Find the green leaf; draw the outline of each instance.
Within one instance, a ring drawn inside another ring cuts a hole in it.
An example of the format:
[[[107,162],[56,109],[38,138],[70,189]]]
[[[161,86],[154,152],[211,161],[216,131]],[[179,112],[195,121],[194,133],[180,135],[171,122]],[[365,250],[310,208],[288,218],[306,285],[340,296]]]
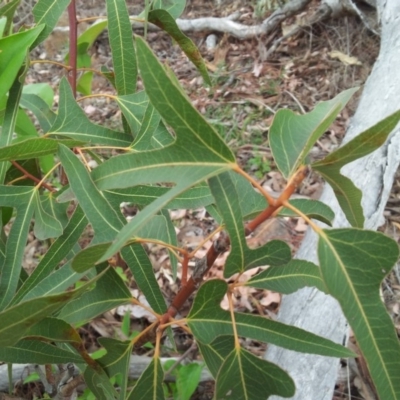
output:
[[[34,213],[35,205],[36,190],[31,187],[22,187],[0,186],[0,206],[14,207],[17,206],[17,214],[7,238],[5,259],[2,267],[0,283],[0,292],[2,296],[0,300],[0,310],[3,310],[11,300],[17,288],[26,244],[29,231],[29,227]]]
[[[186,175],[190,170],[190,174],[182,177],[181,182],[171,189],[140,212],[139,214],[120,230],[111,246],[107,251],[99,260],[99,262],[106,260],[121,249],[132,237],[136,236],[137,232],[145,225],[152,216],[162,209],[165,208],[169,201],[183,192],[190,186],[195,185],[211,175],[213,175],[223,171],[225,169],[205,168],[198,167],[198,168],[192,170],[188,168],[185,169]]]
[[[78,45],[85,43],[87,44],[87,48],[90,48],[93,44],[97,38],[104,30],[107,26],[108,22],[107,20],[103,20],[101,21],[97,21],[94,23],[87,29],[78,37]]]
[[[87,220],[81,208],[77,207],[62,235],[57,238],[53,243],[27,280],[24,283],[13,300],[14,304],[24,298],[27,300],[31,297],[31,292],[33,288],[43,285],[43,279],[48,276],[61,262],[68,254],[73,246],[76,244],[87,224]]]
[[[118,103],[120,108],[130,127],[132,132],[136,135],[140,131],[142,123],[143,118],[145,114],[149,101],[145,91],[140,91],[135,93],[117,97],[116,100]]]
[[[42,365],[47,364],[76,363],[82,363],[82,358],[76,353],[59,348],[51,344],[34,340],[23,339],[11,346],[5,347],[0,346],[0,357],[3,362],[18,363],[25,364],[25,363]]]
[[[330,226],[331,226],[335,215],[331,208],[324,203],[317,200],[307,199],[293,199],[288,202],[295,207],[308,217],[321,221]],[[283,217],[298,217],[298,215],[293,211],[284,207],[279,212],[278,216]]]
[[[234,348],[234,336],[223,335],[218,337],[210,343],[206,344],[202,343],[201,341],[197,341],[197,344],[207,366],[214,378],[216,378],[221,367],[224,361]]]
[[[77,85],[77,89],[82,95],[87,96],[91,94],[92,92],[92,86],[93,74],[92,70],[87,72],[83,73],[81,77],[78,80]]]
[[[15,133],[17,134],[17,138],[26,137],[34,137],[38,136],[38,132],[35,126],[23,109],[19,108],[17,112],[17,116],[15,126]],[[0,112],[0,124],[3,125],[3,116],[5,113],[5,109]]]
[[[47,83],[36,83],[32,84],[24,85],[23,90],[23,96],[26,95],[34,95],[38,97],[45,102],[45,103],[48,107],[52,107],[54,99],[54,91],[52,87]]]
[[[148,21],[156,25],[160,28],[165,31],[175,40],[182,50],[197,68],[201,74],[206,83],[211,86],[211,81],[207,71],[207,69],[200,52],[191,39],[184,35],[179,28],[174,19],[167,11],[160,9],[152,10],[148,15]]]
[[[318,139],[328,128],[332,123],[338,114],[345,106],[357,89],[348,89],[331,100],[319,103],[312,112],[305,115],[296,115],[293,111],[285,109],[278,111],[275,115],[269,134],[269,141],[272,153],[277,166],[286,179],[292,176],[303,162],[313,146]]]
[[[250,314],[235,313],[235,322],[238,335],[270,343],[292,350],[335,357],[348,357],[354,356],[354,353],[340,345],[311,333],[304,330],[262,317]],[[202,285],[196,297],[191,310],[187,318],[188,324],[196,338],[205,344],[210,343],[219,335],[233,335],[233,327],[230,312],[221,309],[220,303],[227,290],[227,286],[226,282],[219,280],[211,280]]]
[[[80,146],[84,144],[84,142],[76,140],[59,140],[42,137],[37,137],[35,138],[30,138],[6,147],[0,148],[0,161],[22,160],[39,157],[44,155],[56,153],[58,149],[58,145],[61,144],[70,147]]]
[[[181,400],[190,400],[198,385],[200,381],[202,370],[204,366],[200,364],[194,363],[189,364],[180,366],[177,378],[176,383],[178,390],[179,395]]]
[[[92,280],[79,288],[71,291],[56,295],[38,298],[27,301],[11,307],[0,313],[0,319],[1,323],[0,330],[0,346],[11,346],[27,334],[27,330],[35,324],[59,310],[68,302],[80,296],[89,289],[93,281]]]
[[[64,321],[59,319],[55,318],[48,317],[40,321],[27,330],[24,336],[30,338],[34,338],[38,340],[52,342],[66,342],[78,344],[83,343],[77,331],[70,325]]]
[[[121,249],[121,255],[128,265],[134,277],[136,282],[154,311],[160,314],[165,313],[167,308],[159,286],[154,274],[153,267],[147,254],[143,247],[140,244],[136,243]]]
[[[380,398],[387,400],[400,398],[400,381],[397,374],[400,369],[400,347],[397,335],[391,319],[380,297],[379,291],[382,280],[389,272],[399,257],[399,249],[397,243],[379,232],[367,231],[356,229],[336,229],[319,231],[318,253],[322,276],[329,291],[339,302],[347,319],[350,324],[365,359]]]
[[[141,151],[148,150],[165,147],[165,145],[171,144],[174,140],[170,133],[165,129],[165,135],[161,135],[162,142],[155,137],[156,133],[160,134],[160,131],[164,129],[164,127],[161,122],[161,118],[159,114],[151,104],[152,103],[148,103],[145,114],[141,123],[140,129],[132,146],[132,150]]]
[[[224,276],[228,277],[238,272],[243,272],[248,269],[264,265],[277,265],[287,263],[291,257],[291,252],[289,247],[285,242],[279,241],[271,241],[263,246],[253,250],[249,249],[246,243],[244,226],[240,207],[239,198],[236,188],[230,174],[224,173],[209,179],[210,188],[223,219],[231,241],[231,251],[226,261],[224,272]]]
[[[321,277],[320,270],[318,266],[310,262],[303,260],[291,260],[287,265],[270,267],[256,275],[246,282],[246,286],[249,286],[261,289],[266,289],[286,294],[292,293],[306,286],[315,287],[324,292],[327,292],[324,282]]]
[[[66,212],[67,204],[54,204],[54,198],[52,201],[49,195],[40,196],[38,191],[36,189],[35,204],[35,218],[34,235],[40,240],[44,240],[57,237],[61,235],[63,231],[63,223],[65,226]]]
[[[73,285],[74,285],[86,275],[84,274],[80,274],[75,272],[71,267],[71,262],[69,261],[61,268],[57,269],[53,271],[48,275],[44,277],[40,284],[34,287],[24,298],[24,300],[28,300],[30,298],[34,298],[42,296],[57,294],[69,289]],[[78,245],[74,245],[74,250],[70,252],[68,256],[72,257],[77,251]]]
[[[177,137],[176,144],[187,151],[190,147],[192,156],[196,154],[196,150],[200,151],[204,161],[216,161],[228,163],[235,163],[235,158],[230,149],[219,136],[215,130],[193,106],[187,98],[170,78],[163,67],[154,55],[146,43],[140,37],[136,38],[139,65],[141,74],[148,97],[161,116],[174,130]]]
[[[327,174],[325,169],[321,167],[318,172],[332,188],[335,195],[349,223],[354,227],[362,228],[364,225],[364,220],[363,210],[361,205],[362,193],[360,189],[358,189],[350,179],[343,175],[337,170],[331,169]]]
[[[128,302],[131,298],[130,292],[115,270],[109,267],[100,277],[96,283],[95,288],[81,296],[81,297],[68,303],[59,313],[58,318],[62,319],[67,322],[72,324],[85,322],[115,307]]]
[[[26,55],[29,48],[38,36],[45,26],[41,25],[31,29],[0,39],[1,56],[0,63],[0,74],[1,78],[0,83],[0,100],[7,93],[17,76],[22,65],[26,59]]]
[[[21,96],[23,86],[22,82],[25,78],[26,70],[19,73],[19,77],[12,83],[9,94],[4,115],[4,119],[2,125],[2,129],[0,137],[0,149],[10,144],[13,138],[16,123],[18,114],[19,107],[19,103]],[[3,162],[4,163],[0,163],[0,184],[3,184],[6,172],[9,165]]]
[[[4,16],[5,18],[4,27],[1,35],[0,36],[3,36],[4,31],[7,37],[10,32],[15,12],[20,2],[20,0],[13,0],[3,5],[0,9],[0,16]]]
[[[118,94],[123,95],[134,93],[136,90],[137,68],[137,64],[133,39],[131,24],[125,0],[106,0],[108,20],[108,30],[115,74],[116,89]]]
[[[95,370],[90,367],[87,367],[84,372],[84,378],[87,385],[91,391],[94,395],[96,399],[100,399],[115,400],[120,398],[117,392],[113,386],[105,372],[99,368]]]
[[[160,214],[165,218],[166,228],[167,243],[168,243],[176,247],[178,247],[178,242],[174,224],[173,223],[170,216],[169,211],[166,209],[161,209]],[[178,261],[176,256],[175,253],[170,250],[168,250],[170,261],[171,268],[173,275],[173,279],[176,280],[177,275]]]
[[[400,119],[400,109],[394,113],[379,122],[372,127],[363,132],[350,141],[321,160],[312,164],[312,168],[317,169],[330,167],[332,168],[339,169],[345,165],[353,161],[363,157],[369,154],[380,147],[384,144],[388,136],[396,126]]]
[[[330,154],[322,160],[312,164],[312,168],[319,172],[332,187],[340,205],[344,212],[348,220],[352,226],[362,228],[364,224],[364,218],[361,204],[362,192],[346,177],[340,174],[340,169],[345,165],[355,160],[365,156],[380,147],[386,140],[388,136],[397,124],[400,118],[400,111],[397,111],[353,139],[337,150]]]
[[[143,373],[136,384],[132,390],[129,394],[128,400],[164,400],[164,394],[162,385],[163,383],[164,374],[159,358],[154,358],[149,365]]]
[[[47,133],[54,122],[56,118],[56,115],[50,108],[42,98],[35,94],[27,94],[23,93],[20,104],[24,107],[30,110],[38,119],[40,125],[44,133]]]
[[[170,188],[158,186],[142,185],[123,189],[105,190],[103,193],[106,198],[113,207],[119,206],[122,202],[126,202],[138,205],[145,206],[149,204],[156,199],[170,190]],[[194,209],[206,206],[213,203],[214,200],[207,184],[200,184],[187,190],[173,199],[168,204],[168,208],[173,209]]]
[[[290,397],[294,395],[295,391],[295,386],[293,381],[287,373],[278,366],[260,358],[241,348],[234,349],[224,362],[221,368],[216,381],[216,398],[223,399],[229,397],[236,399],[260,400],[269,398],[272,395],[278,395],[284,397]]]
[[[32,48],[36,47],[36,46],[47,38],[53,30],[62,14],[67,7],[71,0],[39,0],[35,5],[32,11],[37,25],[41,24],[45,24],[45,27],[39,36],[31,47]]]
[[[70,86],[64,77],[60,83],[59,106],[57,117],[47,135],[66,136],[70,138],[83,141],[89,143],[107,146],[126,147],[130,145],[132,141],[131,135],[114,131],[110,129],[102,127],[91,122],[86,116],[84,112],[75,101]]]
[[[73,190],[79,202],[95,232],[95,238],[92,245],[79,253],[80,261],[79,271],[83,271],[87,268],[94,265],[93,257],[97,250],[93,252],[92,247],[100,242],[109,242],[114,239],[119,230],[124,227],[124,219],[120,211],[113,209],[94,184],[85,168],[71,151],[64,147],[60,147],[60,158]],[[144,293],[151,306],[156,310],[160,310],[160,307],[165,308],[165,303],[159,287],[153,273],[148,274],[152,269],[151,264],[145,252],[143,257],[141,244],[138,248],[130,246],[122,251],[121,253],[135,277],[139,287]],[[102,247],[102,252],[97,251],[97,259],[101,257],[106,247]],[[148,219],[159,210],[151,211],[147,216]],[[120,248],[106,257],[105,260],[112,257]],[[140,260],[138,265],[138,253]],[[74,262],[75,269],[77,264]],[[87,256],[84,253],[89,252]]]
[[[103,337],[98,339],[100,345],[104,347],[107,351],[106,355],[99,359],[98,361],[110,378],[116,375],[120,376],[119,386],[120,392],[120,399],[126,399],[126,394],[129,368],[132,350],[133,345],[132,345],[131,341],[122,342],[118,340],[110,338]]]
[[[4,32],[6,27],[7,22],[7,18],[3,16],[0,16],[0,38],[3,37]],[[1,13],[1,8],[0,11]]]
[[[92,225],[95,232],[97,242],[105,242],[113,239],[118,231],[123,225],[123,217],[120,212],[113,209],[107,201],[97,189],[86,169],[73,152],[61,144],[59,147],[59,156],[68,178],[72,189],[87,218]]]
[[[81,273],[85,272],[90,269],[94,267],[99,257],[99,254],[103,254],[107,250],[111,243],[107,242],[108,243],[100,243],[92,245],[84,249],[84,251],[80,251],[74,258],[72,262],[72,267],[76,272]]]
[[[152,6],[154,10],[158,9],[162,9],[167,11],[174,19],[179,18],[179,17],[182,13],[184,10],[186,5],[186,1],[184,0],[155,0],[152,2]]]

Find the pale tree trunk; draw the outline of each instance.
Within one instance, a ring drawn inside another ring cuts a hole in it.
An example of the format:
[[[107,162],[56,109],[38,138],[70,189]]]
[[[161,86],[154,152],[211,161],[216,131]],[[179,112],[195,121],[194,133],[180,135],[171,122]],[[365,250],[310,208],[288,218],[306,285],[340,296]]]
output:
[[[346,135],[346,142],[377,122],[400,108],[400,0],[378,0],[377,5],[382,27],[380,55],[365,86],[360,103]],[[398,125],[384,146],[372,154],[347,166],[342,170],[363,192],[362,203],[366,219],[365,228],[376,230],[383,222],[383,211],[391,189],[394,175],[398,167],[400,158],[400,129]],[[284,296],[279,314],[279,320],[329,338],[338,343],[344,343],[348,334],[348,327],[337,301],[314,289],[306,288],[291,295]],[[310,355],[306,355],[282,349],[271,345],[266,354],[267,359],[279,365],[291,375],[296,385],[296,395],[291,399],[302,400],[331,400],[339,366],[339,359]],[[316,251],[317,237],[309,231],[297,255],[298,258],[317,262]],[[348,225],[335,200],[331,189],[326,186],[321,199],[334,209],[336,216],[333,227],[344,227]],[[271,399],[276,400],[281,398],[274,395]]]

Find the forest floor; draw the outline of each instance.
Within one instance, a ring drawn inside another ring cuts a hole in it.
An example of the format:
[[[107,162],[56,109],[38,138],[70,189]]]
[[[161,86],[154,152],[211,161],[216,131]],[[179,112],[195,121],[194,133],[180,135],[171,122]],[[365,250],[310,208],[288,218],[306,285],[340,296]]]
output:
[[[241,165],[274,194],[279,194],[285,183],[275,167],[268,144],[268,130],[277,109],[286,108],[302,113],[310,111],[318,102],[332,98],[343,90],[364,84],[379,53],[379,38],[369,32],[358,18],[350,15],[313,26],[282,42],[273,54],[266,58],[266,50],[296,21],[294,17],[285,21],[281,28],[269,35],[246,40],[240,40],[226,34],[216,34],[216,48],[207,49],[207,38],[210,32],[187,34],[199,48],[206,62],[213,84],[211,88],[205,86],[199,73],[172,39],[162,32],[149,32],[148,37],[149,43],[159,58],[172,69],[195,106],[211,122],[234,151]],[[189,0],[182,19],[225,16],[240,10],[240,23],[257,24],[272,11],[257,9],[251,1],[221,1]],[[176,210],[171,215],[175,225],[179,241],[187,247],[194,247],[203,240],[215,225],[205,209],[194,210]],[[307,225],[300,219],[288,219],[284,221],[272,220],[261,226],[250,240],[250,245],[257,246],[273,238],[287,241],[295,252],[301,241]],[[246,289],[237,293],[236,310],[274,317],[279,309],[280,295],[274,292]],[[362,88],[312,150],[312,157],[319,158],[338,147],[357,105]],[[100,336],[114,336],[120,327],[127,308],[119,307],[80,329],[87,340],[87,348],[95,351],[98,347],[96,339]],[[350,399],[370,399],[363,384],[368,383],[368,377],[350,370],[343,361],[343,371],[338,380],[333,400]],[[81,105],[92,121],[115,128],[120,127],[121,116],[115,104],[104,98],[84,100]],[[155,245],[148,249],[159,282],[167,298],[172,298],[179,288],[179,280],[173,281],[167,252]],[[400,176],[395,182],[386,211],[386,224],[380,229],[396,239],[400,238]],[[53,35],[34,57],[63,61],[66,50],[67,35],[61,32]],[[394,274],[385,281],[382,292],[391,314],[396,319],[399,315],[400,283]],[[56,66],[36,64],[29,75],[30,82],[49,81],[56,87],[63,72]],[[112,66],[107,34],[100,35],[92,50],[93,67]],[[320,195],[323,183],[317,176],[309,175],[296,195],[316,199]],[[105,15],[103,2],[92,0],[78,3],[78,14],[82,17]],[[131,330],[140,330],[148,324],[148,314],[136,308],[129,310],[131,317]],[[113,89],[102,77],[94,77],[92,93],[113,93]],[[212,399],[213,385],[208,383],[202,383],[192,399]],[[183,351],[192,346],[191,337],[176,330],[177,346]],[[259,356],[265,351],[265,345],[248,340],[244,345]],[[225,256],[218,259],[210,275],[221,279]],[[132,15],[140,12],[143,1],[127,1]],[[25,261],[27,269],[35,265],[35,251],[31,251]],[[125,204],[123,213],[134,216],[136,209]],[[131,281],[134,295],[140,295]],[[199,356],[195,350],[190,356],[195,359]],[[206,247],[197,255],[202,256],[206,251]],[[398,318],[395,325],[400,332]],[[297,17],[302,19],[308,11]],[[65,19],[60,25],[68,25]]]

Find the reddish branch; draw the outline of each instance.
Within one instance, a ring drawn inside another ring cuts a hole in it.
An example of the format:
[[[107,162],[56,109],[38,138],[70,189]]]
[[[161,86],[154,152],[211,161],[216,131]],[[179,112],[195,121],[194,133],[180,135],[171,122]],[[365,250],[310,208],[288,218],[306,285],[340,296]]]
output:
[[[68,79],[73,92],[74,97],[76,97],[77,73],[77,26],[76,7],[75,0],[71,0],[71,1],[68,7],[69,23],[69,62],[70,70],[68,74]]]
[[[192,275],[186,284],[180,289],[167,311],[162,317],[160,321],[161,325],[168,323],[175,316],[192,293],[196,290],[203,280],[204,275],[210,270],[218,256],[228,250],[230,245],[230,239],[224,231],[210,248],[205,257],[197,261]],[[247,235],[254,231],[254,229],[273,215],[281,207],[283,202],[288,200],[308,174],[308,167],[302,166],[288,183],[285,189],[276,201],[274,205],[270,205],[252,221],[247,224],[245,231]]]
[[[38,178],[27,171],[20,165],[15,161],[11,161],[12,164],[19,170],[23,173],[26,178],[30,179],[35,182],[39,184],[51,192],[56,192],[56,189],[55,189],[45,182],[43,182]]]

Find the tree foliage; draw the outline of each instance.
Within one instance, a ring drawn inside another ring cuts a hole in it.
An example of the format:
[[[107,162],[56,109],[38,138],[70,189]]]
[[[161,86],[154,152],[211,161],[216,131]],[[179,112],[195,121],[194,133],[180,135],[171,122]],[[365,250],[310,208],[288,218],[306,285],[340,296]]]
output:
[[[270,130],[270,145],[278,169],[287,180],[286,188],[278,198],[273,198],[238,165],[231,150],[209,122],[194,108],[171,71],[159,61],[142,37],[132,35],[125,0],[106,0],[108,20],[95,23],[72,45],[68,60],[81,63],[95,38],[107,25],[113,60],[113,71],[100,72],[115,86],[115,100],[123,115],[123,132],[96,125],[88,119],[75,99],[74,90],[64,77],[60,83],[58,109],[52,110],[52,92],[46,84],[28,88],[23,82],[30,64],[29,52],[49,35],[69,2],[62,0],[39,0],[34,8],[35,26],[14,33],[10,22],[18,1],[13,0],[1,9],[0,99],[2,130],[0,138],[0,203],[2,219],[0,246],[0,360],[10,363],[32,362],[42,364],[76,363],[81,365],[85,382],[97,398],[164,399],[163,370],[160,360],[160,341],[182,305],[194,291],[198,290],[189,315],[176,323],[187,325],[198,343],[205,362],[216,381],[216,398],[259,399],[275,395],[291,397],[296,389],[288,373],[277,366],[257,357],[241,347],[239,337],[246,337],[298,351],[334,357],[354,357],[349,349],[306,331],[258,316],[234,312],[231,300],[229,311],[222,310],[220,303],[225,294],[231,299],[233,289],[240,285],[291,293],[304,286],[313,286],[337,298],[353,330],[381,399],[400,399],[400,348],[393,324],[379,297],[379,286],[398,259],[399,251],[396,242],[380,233],[362,229],[364,220],[360,192],[349,179],[340,174],[341,167],[373,151],[382,145],[400,118],[400,112],[394,113],[326,157],[310,165],[307,157],[313,145],[327,129],[354,93],[352,89],[316,106],[312,112],[299,116],[287,109],[277,112]],[[184,269],[197,252],[178,247],[167,210],[175,208],[195,208],[212,205],[213,214],[223,230],[205,257],[197,259],[192,277],[183,280],[181,290],[169,306],[159,287],[143,243],[157,241],[170,251],[172,268],[180,261]],[[121,304],[139,304],[113,267],[120,264],[127,265],[154,312],[157,321],[132,340],[100,339],[107,354],[95,361],[85,350],[76,327]],[[290,247],[283,241],[273,240],[254,250],[247,246],[246,237],[265,220],[275,216],[302,216],[319,236],[318,250],[319,266],[305,261],[291,259]],[[183,10],[184,1],[147,2],[142,16],[171,35],[196,66],[206,82],[210,82],[205,65],[196,47],[178,28],[174,21]],[[320,201],[289,199],[311,169],[317,171],[330,183],[352,229],[322,229],[314,220],[330,225],[334,217],[332,210]],[[228,278],[254,267],[270,266],[246,282],[202,281],[217,256],[229,248],[230,252],[224,270],[224,277]],[[149,340],[155,344],[154,359],[134,386],[127,380],[130,356],[133,350]],[[22,261],[30,231],[40,240],[47,240],[52,244],[30,276],[22,269]],[[128,224],[118,208],[123,200],[138,205],[140,211]],[[95,234],[90,244],[82,249],[79,242],[88,223]],[[90,77],[86,82],[81,76],[77,91],[90,93]],[[26,116],[27,109],[34,114],[41,127],[36,127]],[[69,178],[66,184],[58,181],[58,167]],[[91,171],[86,162],[93,157],[100,165]],[[109,379],[119,375],[118,392]],[[138,76],[143,81],[144,91],[136,91]],[[73,215],[66,213],[73,203]]]

